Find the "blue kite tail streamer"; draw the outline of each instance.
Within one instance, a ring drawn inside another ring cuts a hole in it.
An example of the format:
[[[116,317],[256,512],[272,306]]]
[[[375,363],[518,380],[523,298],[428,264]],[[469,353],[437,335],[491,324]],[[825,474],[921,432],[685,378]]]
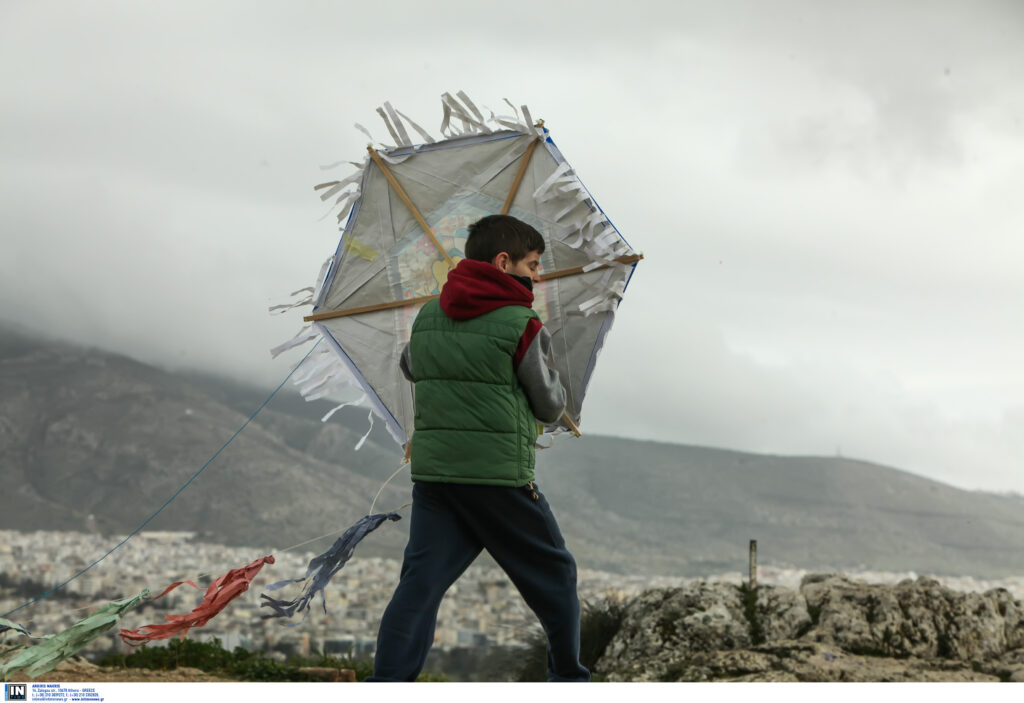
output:
[[[297,612],[308,610],[310,602],[319,591],[326,614],[326,602],[324,590],[331,579],[353,555],[356,545],[367,535],[387,520],[396,521],[402,519],[399,514],[393,512],[365,516],[345,531],[326,552],[312,559],[308,565],[306,575],[302,578],[280,581],[270,585],[267,589],[273,591],[295,582],[309,581],[301,594],[292,600],[277,600],[261,592],[261,607],[271,607],[275,613],[262,615],[262,619],[281,617],[291,617]]]

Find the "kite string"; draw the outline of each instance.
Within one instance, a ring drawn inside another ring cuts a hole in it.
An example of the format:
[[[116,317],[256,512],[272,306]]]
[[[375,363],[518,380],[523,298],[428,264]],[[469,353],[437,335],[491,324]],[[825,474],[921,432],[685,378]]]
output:
[[[272,553],[286,553],[293,550],[319,540],[334,536],[347,530],[348,528],[346,527],[312,538],[283,549],[276,550]],[[411,505],[411,503],[406,503],[394,510],[388,512],[397,512]],[[372,514],[372,504],[370,514]]]
[[[369,511],[369,515],[373,515],[373,511],[377,500],[390,481],[409,464],[409,459],[403,459],[397,469],[384,482],[378,490],[371,503]]]
[[[276,394],[280,391],[295,372],[317,347],[319,343],[319,339],[302,359],[289,373],[278,386],[249,417],[242,425],[210,458],[201,468],[197,471],[155,512],[116,545],[99,558],[94,561],[60,584],[39,596],[5,613],[1,617],[5,618],[18,611],[43,599],[62,588],[94,567],[123,545],[156,517],[196,479],[248,425],[266,406]]]

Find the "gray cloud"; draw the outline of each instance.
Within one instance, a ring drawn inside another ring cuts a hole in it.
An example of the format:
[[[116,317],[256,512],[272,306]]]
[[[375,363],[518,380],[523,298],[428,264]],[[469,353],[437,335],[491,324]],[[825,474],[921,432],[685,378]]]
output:
[[[842,453],[893,464],[967,487],[1024,490],[1016,470],[1023,434],[1020,397],[1024,397],[1020,215],[1024,58],[1018,47],[1023,15],[1014,2],[840,5],[785,3],[559,3],[537,8],[454,3],[426,15],[418,4],[290,6],[246,3],[158,6],[113,2],[90,8],[8,1],[0,12],[0,72],[5,88],[0,116],[1,317],[168,366],[209,368],[270,386],[285,376],[288,361],[271,361],[267,350],[299,330],[298,315],[269,317],[265,309],[311,281],[338,238],[311,186],[344,171],[321,172],[319,164],[361,157],[365,142],[353,121],[385,136],[373,110],[386,99],[436,132],[441,91],[461,89],[496,109],[504,97],[529,104],[625,236],[645,254],[601,359],[585,410],[585,429],[770,452]]]

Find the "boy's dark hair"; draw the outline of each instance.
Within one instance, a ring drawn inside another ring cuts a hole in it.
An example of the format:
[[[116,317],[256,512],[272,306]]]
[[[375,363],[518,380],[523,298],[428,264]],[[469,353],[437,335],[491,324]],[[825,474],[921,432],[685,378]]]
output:
[[[501,252],[507,252],[512,262],[520,261],[533,250],[543,253],[545,249],[545,243],[540,233],[530,225],[514,217],[507,215],[490,215],[482,218],[468,227],[469,234],[465,246],[465,258],[479,261],[490,262]]]

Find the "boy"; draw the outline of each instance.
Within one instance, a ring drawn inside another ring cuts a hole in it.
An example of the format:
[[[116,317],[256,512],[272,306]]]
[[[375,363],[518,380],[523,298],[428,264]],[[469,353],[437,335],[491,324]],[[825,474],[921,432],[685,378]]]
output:
[[[576,566],[547,503],[534,482],[536,418],[546,423],[557,422],[565,408],[565,394],[557,373],[546,364],[552,338],[531,308],[533,282],[539,282],[540,256],[546,247],[540,234],[530,225],[508,215],[491,215],[470,225],[465,258],[452,270],[438,300],[427,303],[418,314],[400,363],[405,376],[415,383],[415,429],[411,452],[413,499],[410,532],[399,583],[380,625],[373,674],[374,681],[415,681],[433,642],[437,611],[444,594],[484,548],[495,558],[540,620],[548,637],[548,680],[589,681],[589,671],[578,662],[580,606],[576,591]]]

